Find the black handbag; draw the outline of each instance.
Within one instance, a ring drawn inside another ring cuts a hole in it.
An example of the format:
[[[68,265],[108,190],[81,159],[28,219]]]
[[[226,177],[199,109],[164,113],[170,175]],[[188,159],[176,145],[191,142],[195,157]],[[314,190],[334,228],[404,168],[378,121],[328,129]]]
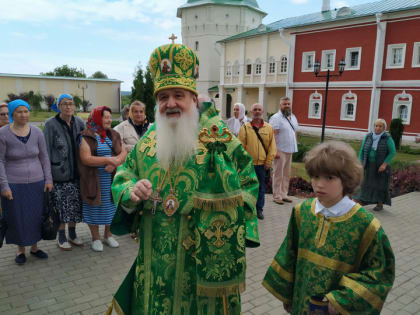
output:
[[[44,240],[55,240],[60,223],[59,221],[58,214],[54,206],[52,205],[49,192],[44,192],[44,210],[42,218],[41,229],[41,238]]]
[[[3,214],[0,218],[0,248],[2,247],[6,233],[7,229],[7,224],[6,220],[4,216],[4,211]]]

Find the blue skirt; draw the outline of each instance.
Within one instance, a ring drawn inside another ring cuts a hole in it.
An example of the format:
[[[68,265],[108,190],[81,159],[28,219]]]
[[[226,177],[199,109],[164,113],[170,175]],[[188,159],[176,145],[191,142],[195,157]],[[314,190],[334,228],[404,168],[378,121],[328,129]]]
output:
[[[3,215],[6,220],[8,227],[6,233],[6,244],[14,244],[20,246],[31,246],[41,240],[41,230],[42,216],[44,208],[44,181],[34,182],[36,183],[22,184],[15,184],[9,183],[9,185],[13,195],[13,200],[8,200],[2,197],[1,202],[3,210]]]

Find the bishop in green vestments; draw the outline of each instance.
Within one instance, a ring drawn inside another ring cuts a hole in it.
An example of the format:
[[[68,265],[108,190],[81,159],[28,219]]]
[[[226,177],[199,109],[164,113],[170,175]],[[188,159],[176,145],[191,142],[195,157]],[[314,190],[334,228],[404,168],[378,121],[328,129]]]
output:
[[[258,228],[255,208],[258,185],[251,158],[221,120],[213,104],[209,102],[198,105],[195,79],[198,75],[198,56],[189,48],[179,44],[170,44],[159,47],[152,53],[149,65],[152,72],[157,103],[156,121],[136,145],[117,172],[112,185],[112,194],[118,209],[111,226],[112,233],[119,235],[132,232],[138,232],[139,248],[138,255],[129,272],[113,299],[109,312],[114,308],[120,314],[169,314],[173,315],[208,314],[232,315],[241,313],[240,293],[245,290],[246,248],[259,246]]]

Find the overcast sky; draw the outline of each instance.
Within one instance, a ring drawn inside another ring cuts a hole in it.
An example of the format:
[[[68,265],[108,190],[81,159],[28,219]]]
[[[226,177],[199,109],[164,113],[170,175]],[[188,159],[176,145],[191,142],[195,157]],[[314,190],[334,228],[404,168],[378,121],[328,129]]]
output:
[[[16,0],[0,0],[0,73],[33,74],[50,71],[64,64],[83,69],[88,76],[99,70],[107,74],[109,78],[123,80],[122,90],[131,90],[134,71],[138,63],[147,64],[151,52],[157,46],[169,42],[168,37],[174,32],[181,42],[180,20],[176,16],[176,9],[188,0]],[[269,14],[262,22],[267,24],[283,18],[316,12],[321,9],[322,0],[257,0],[261,9]],[[363,0],[331,0],[331,8],[349,6],[375,1]]]

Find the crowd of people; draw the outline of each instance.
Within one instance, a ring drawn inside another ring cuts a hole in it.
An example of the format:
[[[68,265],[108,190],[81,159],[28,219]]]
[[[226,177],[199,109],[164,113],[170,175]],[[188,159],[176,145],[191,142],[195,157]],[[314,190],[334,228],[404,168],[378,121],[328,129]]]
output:
[[[75,105],[71,94],[58,95],[55,110],[59,113],[46,121],[43,131],[29,123],[31,106],[22,99],[0,105],[0,179],[2,218],[7,224],[5,243],[17,245],[16,264],[26,263],[25,247],[30,246],[30,254],[40,259],[48,259],[48,254],[37,246],[41,238],[41,220],[47,203],[58,212],[59,225],[56,242],[59,249],[67,251],[84,244],[76,232],[76,224],[83,222],[88,225],[91,235],[91,250],[103,252],[103,244],[115,249],[119,244],[114,236],[138,232],[139,252],[127,276],[115,295],[108,313],[114,308],[125,314],[135,313],[150,314],[167,312],[169,307],[185,314],[241,314],[240,294],[245,290],[246,248],[259,246],[258,219],[263,220],[266,177],[272,175],[273,201],[278,204],[292,203],[288,195],[292,156],[297,150],[298,122],[292,111],[291,99],[286,96],[279,99],[279,109],[268,122],[264,121],[264,105],[255,102],[250,108],[251,117],[247,119],[245,105],[238,103],[233,106],[234,116],[224,124],[210,99],[197,93],[196,84],[199,62],[194,51],[180,43],[157,47],[151,56],[149,66],[154,77],[154,94],[156,101],[155,124],[147,121],[145,104],[137,100],[122,110],[122,123],[112,129],[112,110],[104,105],[94,108],[86,122],[75,114]],[[375,210],[381,210],[384,204],[390,204],[389,187],[389,164],[395,153],[395,145],[386,130],[386,121],[377,119],[374,130],[365,137],[358,159],[352,148],[341,142],[331,141],[316,146],[305,155],[305,166],[316,196],[293,207],[286,236],[266,274],[262,285],[282,302],[286,311],[298,314],[323,307],[326,314],[379,313],[394,280],[395,262],[389,241],[379,222],[363,205],[377,203]],[[103,238],[98,229],[102,224],[104,228]]]

